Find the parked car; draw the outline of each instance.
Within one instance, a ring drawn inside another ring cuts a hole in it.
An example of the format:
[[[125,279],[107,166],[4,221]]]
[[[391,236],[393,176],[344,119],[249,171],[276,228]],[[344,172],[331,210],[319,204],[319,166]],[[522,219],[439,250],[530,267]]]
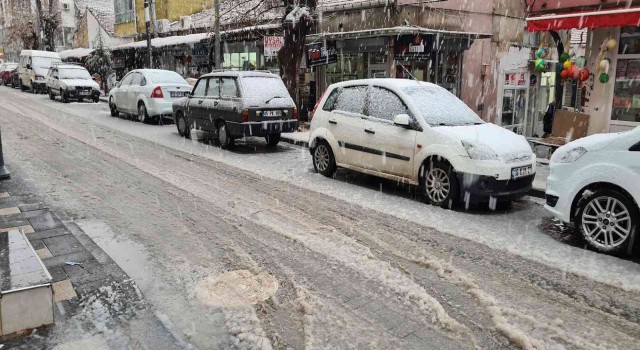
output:
[[[31,50],[21,50],[19,65],[17,69],[20,80],[20,87],[22,91],[30,90],[35,93],[47,91],[46,86],[45,77],[49,69],[53,63],[61,62],[60,56],[55,52]]]
[[[4,63],[0,69],[0,79],[2,80],[2,84],[6,86],[10,86],[12,79],[12,72],[17,69],[18,64],[16,63]]]
[[[547,180],[546,199],[545,208],[562,221],[567,223],[572,222],[577,226],[587,243],[598,251],[612,253],[630,253],[635,235],[639,234],[640,218],[640,126],[633,130],[621,133],[599,134],[577,140],[559,148],[553,155],[550,162],[550,174]]]
[[[192,92],[187,98],[176,101],[173,106],[175,120],[180,136],[190,137],[190,130],[194,127],[205,131],[214,132],[222,148],[226,148],[232,145],[235,139],[247,136],[265,137],[269,146],[273,147],[279,143],[281,133],[294,132],[297,126],[297,109],[282,80],[278,75],[268,73],[244,71],[245,72],[228,71],[206,74],[199,78]]]
[[[95,103],[99,102],[100,90],[98,83],[93,80],[87,69],[79,65],[67,64],[54,64],[49,70],[46,77],[47,92],[51,100],[55,100],[55,95],[60,96],[62,102],[67,103],[71,99],[75,99],[81,102],[85,99],[91,99]]]
[[[144,69],[130,71],[109,93],[109,105],[112,116],[118,116],[120,112],[136,115],[139,122],[147,122],[152,118],[156,118],[171,117],[173,110],[172,105],[174,101],[187,95],[191,90],[191,86],[176,72],[164,70]]]
[[[498,126],[484,122],[458,98],[443,88],[433,84],[401,79],[372,79],[344,82],[330,86],[312,112],[310,143],[314,169],[329,178],[340,167],[419,186],[427,202],[451,209],[461,202],[508,202],[524,195],[530,190],[535,174],[536,158],[525,138]]]

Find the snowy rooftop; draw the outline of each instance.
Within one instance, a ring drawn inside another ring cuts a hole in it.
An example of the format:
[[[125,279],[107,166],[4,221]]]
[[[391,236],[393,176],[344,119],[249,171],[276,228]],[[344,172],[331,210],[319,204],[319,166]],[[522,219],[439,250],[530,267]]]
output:
[[[94,50],[95,49],[83,48],[77,48],[73,49],[62,51],[58,53],[61,59],[64,60],[70,58],[82,58],[90,55]]]
[[[114,5],[113,0],[75,0],[76,6],[80,12],[81,15],[84,15],[85,11],[89,10],[96,18],[105,31],[111,35],[115,35],[115,22]]]

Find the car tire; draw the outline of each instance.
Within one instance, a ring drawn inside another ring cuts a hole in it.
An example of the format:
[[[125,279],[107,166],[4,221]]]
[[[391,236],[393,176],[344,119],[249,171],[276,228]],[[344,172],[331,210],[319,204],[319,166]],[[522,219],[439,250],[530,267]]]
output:
[[[634,238],[638,231],[638,225],[640,225],[640,210],[635,202],[625,194],[615,189],[602,188],[579,194],[581,198],[578,202],[574,223],[589,246],[600,252],[618,255],[628,255],[633,245]]]
[[[188,139],[190,138],[191,127],[190,126],[187,119],[184,116],[181,112],[178,112],[176,119],[176,124],[178,131],[179,135]]]
[[[100,100],[99,97],[94,97],[93,100],[94,103],[99,103]]]
[[[139,102],[138,107],[137,121],[141,122],[142,123],[148,123],[149,119],[149,118],[146,106],[144,103],[145,102]]]
[[[48,89],[48,93],[50,100],[55,100],[55,96],[50,88]]]
[[[21,82],[20,84],[20,89],[23,93],[24,92],[27,90],[26,86],[24,86]]]
[[[61,97],[61,102],[65,103],[69,103],[69,98],[67,92],[63,91],[62,90],[60,95]]]
[[[226,122],[223,121],[218,123],[217,130],[218,142],[221,148],[224,149],[228,149],[234,146],[234,140],[229,133],[226,123]]]
[[[312,160],[315,171],[327,177],[332,177],[336,171],[337,167],[334,154],[329,144],[325,140],[320,140],[312,149]]]
[[[110,97],[109,102],[110,113],[112,117],[117,117],[119,116],[119,112],[117,108],[117,107],[113,101],[113,97]]]
[[[433,205],[449,209],[453,209],[458,205],[459,197],[459,184],[453,168],[450,164],[440,161],[431,161],[424,164],[421,187],[423,195],[426,201]]]
[[[267,134],[267,136],[265,137],[267,144],[268,147],[272,148],[277,146],[281,139],[281,134],[279,133],[275,133],[277,134]]]

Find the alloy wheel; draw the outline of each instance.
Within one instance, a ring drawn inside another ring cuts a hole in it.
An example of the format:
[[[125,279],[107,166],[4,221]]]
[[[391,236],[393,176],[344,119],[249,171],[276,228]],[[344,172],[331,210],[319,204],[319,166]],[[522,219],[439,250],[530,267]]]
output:
[[[177,123],[178,121],[178,128],[180,132],[180,134],[185,135],[186,133],[186,122],[184,118],[183,117],[179,117]]]
[[[228,143],[228,137],[225,124],[222,124],[218,129],[218,135],[220,143],[224,148]]]
[[[586,239],[594,245],[604,249],[609,250],[619,246],[625,242],[631,233],[631,218],[629,210],[622,202],[615,198],[607,196],[601,196],[592,200],[586,205],[581,218],[582,228]]]
[[[446,172],[442,169],[438,168],[432,168],[428,173],[426,179],[426,186],[425,186],[428,198],[435,203],[440,203],[444,202],[449,195],[451,189],[451,185],[449,177]]]
[[[316,165],[317,170],[322,173],[326,171],[329,165],[330,160],[328,148],[323,144],[321,144],[316,147],[314,154],[314,161]]]
[[[141,103],[138,109],[138,121],[142,123],[147,119],[147,115],[146,117],[147,112],[145,106],[142,104]]]

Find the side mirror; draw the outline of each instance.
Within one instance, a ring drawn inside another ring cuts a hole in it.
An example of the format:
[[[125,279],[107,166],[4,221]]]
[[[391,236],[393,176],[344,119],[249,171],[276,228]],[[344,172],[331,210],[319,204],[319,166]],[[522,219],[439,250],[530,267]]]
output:
[[[118,80],[115,84],[115,86],[119,88],[121,85],[121,84]]]
[[[410,126],[410,116],[406,114],[398,114],[400,115],[396,115],[394,119],[394,123],[395,125],[407,128]]]

